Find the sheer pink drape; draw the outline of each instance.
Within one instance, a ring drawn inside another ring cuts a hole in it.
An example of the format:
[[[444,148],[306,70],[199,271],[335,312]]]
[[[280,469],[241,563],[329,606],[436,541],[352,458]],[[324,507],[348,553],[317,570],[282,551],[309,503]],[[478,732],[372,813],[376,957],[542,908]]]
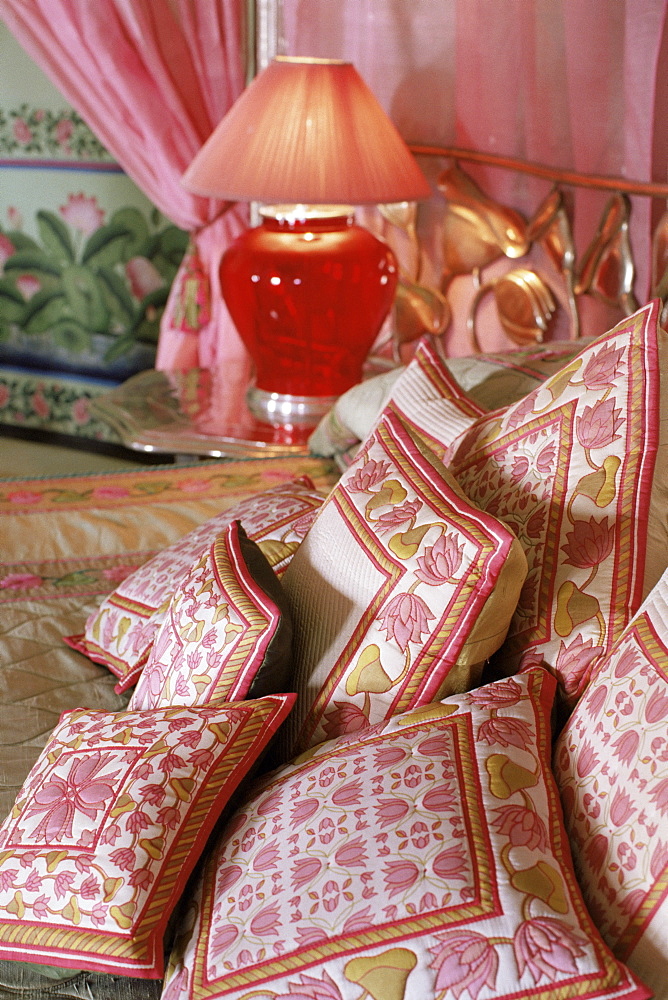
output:
[[[351,59],[408,141],[465,147],[581,171],[665,182],[668,177],[665,109],[668,98],[668,5],[662,0],[479,0],[322,0],[281,0],[286,53]],[[548,184],[495,169],[462,163],[488,194],[530,216],[550,188]],[[636,296],[643,302],[649,292],[651,213],[649,198],[632,199],[632,242],[637,265]],[[581,254],[594,236],[609,195],[575,191],[576,246]],[[593,301],[582,301],[583,333],[602,332],[610,317]],[[469,351],[469,341],[456,333],[448,344],[453,354]],[[422,162],[427,172],[440,166]]]
[[[20,43],[59,88],[133,180],[173,223],[193,233],[202,268],[212,281],[210,317],[195,334],[182,331],[174,319],[179,307],[171,297],[163,319],[157,365],[166,369],[247,364],[246,355],[218,291],[218,264],[223,249],[245,226],[246,206],[233,207],[189,194],[180,183],[181,175],[212,130],[239,94],[244,86],[242,4],[237,0],[0,0],[0,15]],[[178,277],[173,289],[182,286]]]

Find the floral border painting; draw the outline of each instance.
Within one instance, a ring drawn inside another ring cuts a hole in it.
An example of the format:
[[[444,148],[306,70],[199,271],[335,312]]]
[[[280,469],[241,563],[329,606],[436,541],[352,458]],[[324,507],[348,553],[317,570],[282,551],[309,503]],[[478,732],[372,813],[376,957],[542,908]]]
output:
[[[165,218],[122,170],[86,124],[5,29],[0,25],[0,314],[0,366],[119,381],[154,365],[160,320],[171,285],[187,246],[187,235]]]

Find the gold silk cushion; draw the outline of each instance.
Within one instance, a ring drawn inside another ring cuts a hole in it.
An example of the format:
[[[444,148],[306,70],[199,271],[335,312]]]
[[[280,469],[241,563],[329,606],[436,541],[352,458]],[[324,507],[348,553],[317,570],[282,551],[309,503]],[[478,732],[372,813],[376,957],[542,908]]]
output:
[[[555,671],[571,704],[578,699],[587,670],[595,659],[609,650],[668,564],[668,535],[664,508],[668,493],[667,396],[660,388],[668,363],[667,335],[659,328],[659,304],[654,301],[589,345],[561,371],[516,404],[479,419],[459,443],[449,466],[466,495],[478,506],[508,523],[522,543],[528,560],[528,574],[500,659],[506,673],[542,661]]]
[[[324,504],[282,580],[292,610],[297,701],[294,717],[285,731],[290,738],[285,757],[343,732],[349,732],[478,683],[483,663],[502,643],[526,572],[526,559],[513,533],[497,519],[476,509],[463,495],[439,459],[416,438],[394,412],[388,411]]]

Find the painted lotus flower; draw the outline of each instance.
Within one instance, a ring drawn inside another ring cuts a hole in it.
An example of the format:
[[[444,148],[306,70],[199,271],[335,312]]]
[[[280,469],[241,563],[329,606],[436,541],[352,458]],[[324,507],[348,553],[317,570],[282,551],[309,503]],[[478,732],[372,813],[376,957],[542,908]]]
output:
[[[578,568],[590,568],[603,562],[611,552],[614,542],[614,533],[607,518],[603,518],[598,522],[593,516],[587,521],[579,520],[574,523],[573,530],[566,535],[567,543],[561,547],[566,556],[565,563]]]
[[[424,553],[417,558],[418,568],[415,574],[422,582],[434,586],[438,586],[452,579],[462,563],[464,548],[464,543],[458,546],[456,536],[452,534],[445,534],[440,536],[432,546],[425,548]]]
[[[606,345],[592,356],[582,373],[583,380],[588,389],[592,391],[602,391],[612,388],[621,373],[622,366],[619,364],[625,352],[624,348],[615,348],[610,345]]]
[[[433,959],[429,967],[437,971],[436,990],[451,990],[456,1000],[467,990],[471,999],[475,1000],[486,985],[491,991],[495,989],[499,960],[495,949],[485,936],[469,930],[456,930],[435,935],[440,943],[430,949]]]
[[[514,951],[520,977],[528,968],[536,984],[544,978],[549,982],[556,982],[561,975],[567,974],[574,975],[577,971],[577,959],[585,955],[586,940],[561,921],[550,917],[538,917],[524,922],[517,931],[513,943]]]
[[[59,212],[68,225],[86,235],[90,234],[99,228],[104,222],[104,212],[99,206],[95,196],[87,197],[82,193],[68,195],[67,203],[59,208]]]
[[[509,804],[494,810],[495,818],[492,824],[502,836],[507,837],[513,847],[524,846],[531,850],[537,849],[545,850],[547,839],[547,833],[544,823],[536,813],[522,805]]]
[[[614,441],[619,439],[620,435],[617,433],[624,422],[621,417],[621,408],[614,408],[614,399],[604,399],[591,406],[585,406],[581,415],[576,421],[576,432],[578,440],[583,448],[592,449],[607,447]]]
[[[378,618],[382,626],[386,631],[387,639],[396,641],[402,652],[406,651],[409,642],[419,642],[423,634],[429,631],[428,622],[436,617],[419,596],[409,593],[403,593],[395,596],[381,612]]]

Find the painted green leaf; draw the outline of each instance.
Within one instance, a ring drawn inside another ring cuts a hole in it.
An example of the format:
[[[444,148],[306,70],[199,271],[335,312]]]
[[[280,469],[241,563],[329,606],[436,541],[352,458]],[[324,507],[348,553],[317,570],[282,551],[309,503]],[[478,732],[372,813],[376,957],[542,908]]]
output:
[[[161,257],[173,267],[178,267],[187,248],[189,238],[187,233],[180,229],[174,226],[167,226],[158,236],[158,246],[156,249],[156,255]]]
[[[92,344],[90,332],[84,328],[74,320],[63,319],[51,325],[50,330],[51,338],[54,344],[63,348],[74,354],[79,354],[91,349]]]
[[[125,334],[116,338],[110,347],[104,352],[103,360],[110,363],[122,357],[128,353],[137,342],[134,334]]]
[[[74,265],[65,269],[62,277],[63,287],[74,319],[85,328],[97,332],[106,332],[109,324],[109,313],[106,306],[103,293],[99,283],[95,275],[85,267]]]
[[[146,255],[146,247],[149,240],[149,230],[147,222],[139,209],[132,207],[126,207],[114,212],[109,224],[126,228],[128,235],[124,242],[122,258],[125,262],[135,256]]]
[[[6,233],[7,237],[18,252],[28,251],[33,250],[42,252],[38,244],[33,238],[18,230],[13,230]]]
[[[49,255],[64,263],[74,263],[75,255],[74,250],[68,229],[64,222],[53,213],[41,209],[37,214],[37,221],[41,240],[44,247]]]
[[[124,326],[132,322],[135,316],[135,303],[124,281],[116,272],[109,268],[100,268],[97,274],[107,307],[112,315]]]
[[[29,249],[18,251],[5,261],[5,272],[29,272],[38,277],[43,277],[47,276],[58,277],[62,274],[62,266],[60,262],[37,247],[36,249]]]
[[[67,302],[64,294],[61,290],[47,289],[42,289],[35,294],[26,305],[22,323],[22,327],[27,334],[47,332],[54,324],[63,319],[63,314],[67,307]]]
[[[137,316],[132,328],[133,333],[136,340],[152,343],[156,343],[158,338],[160,320],[170,292],[169,287],[162,287],[150,293],[141,302]]]
[[[21,323],[26,305],[25,300],[14,284],[6,279],[0,279],[0,324]]]
[[[103,267],[112,267],[124,261],[124,249],[127,239],[132,237],[132,232],[127,226],[113,223],[98,228],[91,236],[84,248],[82,255],[82,263],[96,269]]]

